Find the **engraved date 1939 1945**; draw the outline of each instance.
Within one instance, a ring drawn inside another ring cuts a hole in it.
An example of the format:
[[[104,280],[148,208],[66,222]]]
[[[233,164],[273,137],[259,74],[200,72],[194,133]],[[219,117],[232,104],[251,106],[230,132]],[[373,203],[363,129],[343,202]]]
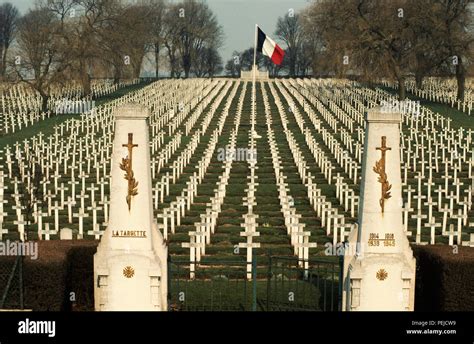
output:
[[[395,246],[395,241],[394,234],[392,233],[385,233],[385,234],[384,238],[379,238],[379,233],[370,233],[369,236],[368,245],[371,246],[381,246],[381,241],[383,244],[383,246]]]

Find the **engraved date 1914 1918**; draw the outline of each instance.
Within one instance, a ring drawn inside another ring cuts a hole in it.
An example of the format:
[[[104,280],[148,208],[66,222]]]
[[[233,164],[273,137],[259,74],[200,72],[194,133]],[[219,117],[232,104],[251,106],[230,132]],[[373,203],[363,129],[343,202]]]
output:
[[[395,241],[394,234],[392,233],[385,233],[385,234],[384,238],[380,238],[378,233],[370,233],[369,236],[368,245],[371,246],[381,246],[380,242],[381,244],[382,242],[385,247],[395,246]]]

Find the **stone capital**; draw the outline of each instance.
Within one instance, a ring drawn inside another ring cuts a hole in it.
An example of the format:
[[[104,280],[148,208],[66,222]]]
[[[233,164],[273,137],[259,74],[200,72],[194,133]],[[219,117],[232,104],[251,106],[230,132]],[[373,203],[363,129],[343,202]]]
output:
[[[378,106],[367,111],[366,116],[366,121],[370,123],[376,123],[374,122],[383,123],[394,123],[398,124],[401,123],[402,117],[401,113],[399,112],[391,112],[384,109],[380,106]]]
[[[114,115],[117,120],[143,120],[149,118],[149,111],[146,107],[141,104],[133,102],[129,102],[122,105],[116,108]]]

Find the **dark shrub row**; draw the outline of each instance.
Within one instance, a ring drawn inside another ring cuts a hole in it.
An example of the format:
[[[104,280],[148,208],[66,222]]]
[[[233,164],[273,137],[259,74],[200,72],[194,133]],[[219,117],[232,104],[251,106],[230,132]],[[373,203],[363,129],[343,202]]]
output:
[[[464,247],[458,247],[457,253],[452,247],[445,245],[435,245],[433,246],[415,246],[413,247],[417,262],[417,271],[415,301],[415,311],[474,311],[474,248]]]

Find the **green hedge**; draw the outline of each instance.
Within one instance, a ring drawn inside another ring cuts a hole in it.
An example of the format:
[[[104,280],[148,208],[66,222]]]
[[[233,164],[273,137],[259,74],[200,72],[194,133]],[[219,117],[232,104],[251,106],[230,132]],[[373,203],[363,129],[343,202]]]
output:
[[[447,245],[435,245],[431,246],[414,246],[413,248],[417,261],[417,271],[415,297],[415,311],[474,311],[474,248],[464,247],[459,247],[457,252],[451,247]]]
[[[24,307],[36,311],[58,311],[81,310],[94,310],[93,293],[93,256],[96,251],[98,241],[87,241],[53,240],[51,241],[38,241],[38,259],[33,260],[28,256],[24,256],[23,263]],[[7,264],[13,257],[4,256],[0,258],[0,265]],[[71,302],[71,293],[74,293],[75,302]],[[16,292],[12,297],[18,297]]]

